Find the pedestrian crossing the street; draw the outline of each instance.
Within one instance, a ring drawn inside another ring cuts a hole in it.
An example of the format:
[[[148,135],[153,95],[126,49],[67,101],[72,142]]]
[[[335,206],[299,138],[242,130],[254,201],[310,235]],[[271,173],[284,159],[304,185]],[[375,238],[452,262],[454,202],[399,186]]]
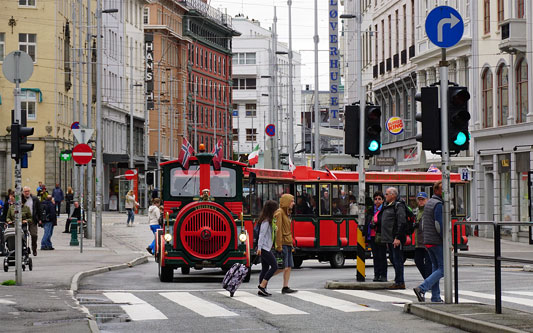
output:
[[[206,318],[240,317],[258,311],[265,315],[286,316],[294,315],[301,316],[317,315],[326,311],[336,311],[343,313],[387,311],[391,311],[396,307],[402,307],[408,303],[417,302],[416,297],[411,289],[403,290],[335,290],[317,289],[301,290],[293,294],[284,295],[275,291],[271,297],[261,297],[257,296],[255,289],[243,289],[236,292],[234,297],[230,297],[228,291],[215,290],[184,290],[180,291],[170,290],[161,290],[111,291],[102,293],[111,301],[121,307],[131,320],[135,321],[158,320],[165,320],[170,313],[197,315]],[[509,304],[516,304],[528,307],[533,311],[533,292],[527,291],[507,291],[501,299]],[[460,299],[462,303],[471,302],[476,303],[494,300],[494,294],[463,290]],[[174,304],[179,310],[169,308],[169,304]],[[430,291],[425,297],[430,300]],[[463,295],[470,298],[465,299]]]

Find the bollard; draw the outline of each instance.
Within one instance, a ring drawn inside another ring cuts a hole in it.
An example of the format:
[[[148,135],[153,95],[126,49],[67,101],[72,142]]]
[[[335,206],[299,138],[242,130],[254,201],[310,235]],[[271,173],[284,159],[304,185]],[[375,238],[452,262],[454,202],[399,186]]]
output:
[[[77,219],[75,218],[71,218],[70,228],[71,234],[70,246],[77,246],[79,245],[78,236],[78,226]]]
[[[356,276],[356,280],[360,282],[364,282],[365,280],[365,264],[366,248],[365,239],[363,235],[362,231],[359,227],[355,230],[357,230],[357,257],[356,261],[357,266],[356,267],[357,272]]]

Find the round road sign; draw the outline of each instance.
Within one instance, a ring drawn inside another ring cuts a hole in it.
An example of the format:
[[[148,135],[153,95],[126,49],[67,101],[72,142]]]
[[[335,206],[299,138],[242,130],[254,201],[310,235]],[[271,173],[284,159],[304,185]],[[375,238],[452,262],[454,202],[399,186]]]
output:
[[[33,71],[33,60],[26,52],[22,51],[13,51],[4,58],[2,67],[3,73],[6,79],[13,83],[19,82],[20,83],[26,82],[32,75]]]
[[[125,177],[127,180],[131,180],[134,179],[135,176],[137,172],[135,171],[137,170],[127,170],[125,173]]]
[[[71,124],[71,129],[80,129],[80,125],[78,121],[76,121]]]
[[[86,144],[78,144],[73,148],[72,153],[72,157],[77,164],[83,165],[87,164],[92,160],[93,154],[92,150],[90,146]]]
[[[271,124],[267,125],[265,129],[265,133],[269,136],[271,136],[271,137],[275,135],[275,126],[274,124]]]

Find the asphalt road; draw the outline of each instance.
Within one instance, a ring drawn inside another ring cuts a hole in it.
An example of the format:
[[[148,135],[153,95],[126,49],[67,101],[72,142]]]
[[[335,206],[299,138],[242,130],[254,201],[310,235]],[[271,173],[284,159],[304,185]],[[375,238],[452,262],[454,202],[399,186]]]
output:
[[[453,332],[457,330],[403,313],[403,303],[417,301],[411,289],[421,282],[421,278],[415,266],[407,266],[405,270],[406,290],[397,292],[388,290],[368,291],[349,294],[323,288],[325,280],[345,280],[354,279],[355,265],[351,264],[341,269],[331,269],[328,263],[305,261],[301,269],[293,270],[290,286],[300,291],[294,295],[283,295],[279,293],[282,285],[281,275],[273,277],[268,288],[274,295],[266,299],[271,302],[262,303],[265,299],[257,296],[257,283],[260,266],[254,266],[251,282],[243,284],[234,298],[229,298],[229,293],[221,288],[222,272],[217,269],[192,270],[188,276],[175,271],[173,283],[160,283],[157,274],[157,265],[152,261],[131,269],[101,274],[84,280],[78,296],[81,302],[97,318],[100,329],[104,332],[143,332],[156,329],[161,330],[187,332],[228,331],[244,331],[383,332]],[[492,267],[469,266],[469,259],[462,259],[463,266],[459,269],[461,298],[491,304],[494,293],[494,271]],[[502,287],[505,292],[504,306],[533,313],[533,273],[510,267],[502,270]],[[372,268],[367,266],[367,276],[372,279]],[[389,280],[393,278],[393,270],[389,266]]]

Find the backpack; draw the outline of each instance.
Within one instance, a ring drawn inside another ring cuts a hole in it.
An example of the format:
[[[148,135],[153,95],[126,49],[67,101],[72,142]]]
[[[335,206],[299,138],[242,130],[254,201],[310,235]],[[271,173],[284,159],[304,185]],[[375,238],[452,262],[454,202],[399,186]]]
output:
[[[406,236],[409,236],[414,233],[415,229],[416,217],[414,213],[411,209],[406,203],[402,201],[398,201],[396,204],[396,208],[402,202],[404,206],[406,211],[406,225],[405,230]]]
[[[41,215],[41,220],[43,223],[48,222],[50,221],[50,217],[48,211],[48,205],[44,204],[42,208]]]

